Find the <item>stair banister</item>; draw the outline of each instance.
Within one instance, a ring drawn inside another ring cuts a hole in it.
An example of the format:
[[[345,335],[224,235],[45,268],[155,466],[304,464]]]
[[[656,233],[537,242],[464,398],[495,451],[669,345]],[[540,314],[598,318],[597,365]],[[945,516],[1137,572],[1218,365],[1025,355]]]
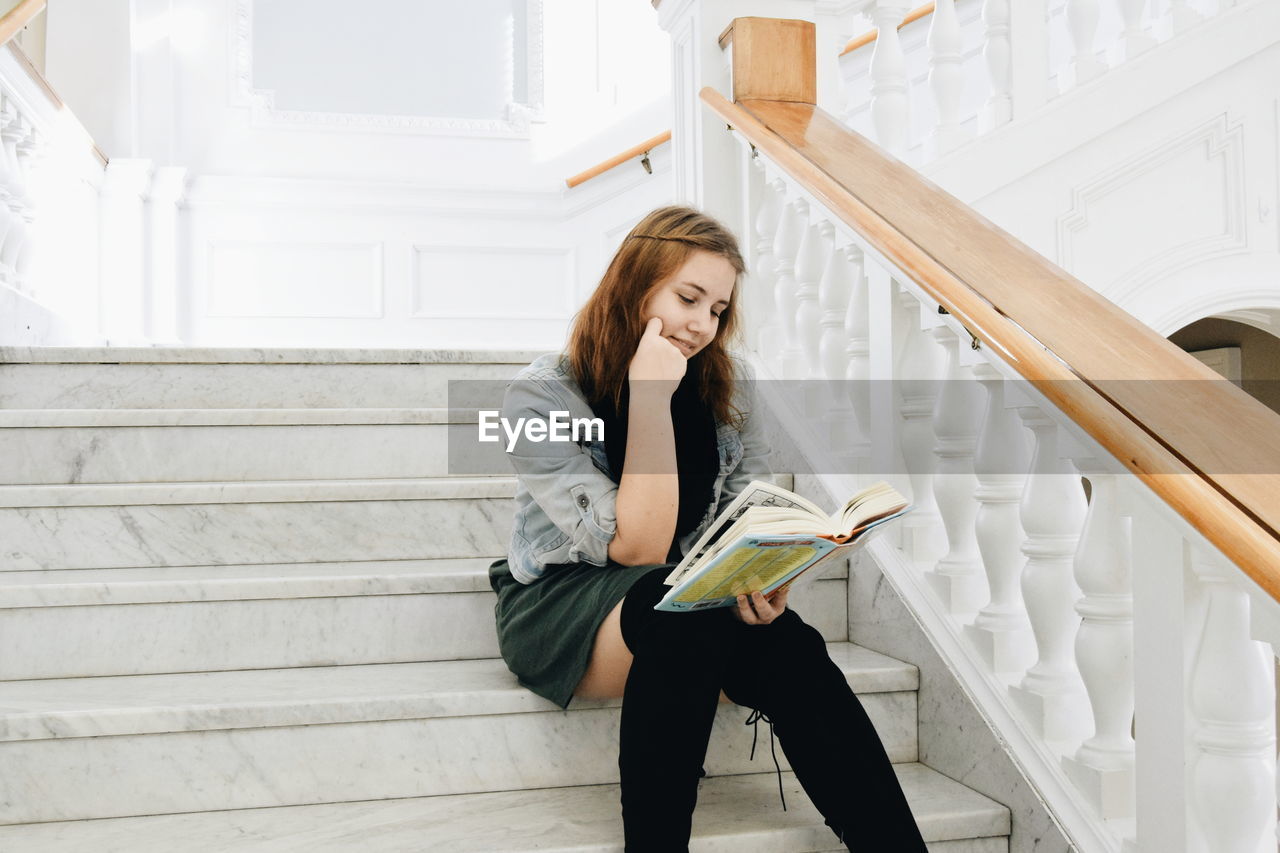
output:
[[[763,55],[734,49],[734,102],[708,87],[700,98],[739,140],[742,156],[758,156],[791,205],[804,204],[803,227],[832,230],[834,246],[850,245],[861,254],[867,286],[869,360],[873,377],[903,379],[896,366],[905,358],[925,388],[945,375],[935,340],[958,339],[960,362],[991,390],[1000,382],[999,414],[986,409],[979,435],[995,429],[1035,438],[1035,461],[1019,469],[1017,451],[994,461],[986,448],[975,498],[993,511],[1021,481],[1021,524],[974,520],[993,587],[983,620],[952,612],[926,577],[941,553],[930,537],[943,531],[940,518],[895,542],[881,537],[866,550],[913,610],[1079,850],[1174,852],[1274,849],[1274,718],[1268,643],[1280,641],[1280,417],[1213,374],[1146,327],[818,109],[791,90],[765,98],[752,86],[774,66],[797,66],[776,44]],[[923,425],[935,411],[873,392],[871,477],[881,474],[905,417]],[[936,465],[932,427],[929,441],[900,440],[909,466]],[[1021,601],[1008,590],[1012,539],[1024,535]],[[1108,683],[1130,670],[1098,656],[1100,643],[1124,656],[1132,643],[1132,689]],[[832,333],[801,311],[790,344]],[[746,197],[744,226],[757,211],[752,188],[712,187],[703,191]],[[755,43],[768,44],[766,19],[738,20]],[[1039,645],[1034,656],[1018,654],[1028,618]],[[1087,525],[1080,476],[1089,478],[1095,505]],[[1131,751],[1125,719],[1137,718],[1137,744]],[[963,435],[939,412],[946,441]],[[1224,672],[1233,686],[1222,699]],[[778,353],[760,352],[764,366]],[[811,443],[805,452],[831,453]],[[791,285],[776,294],[794,299]]]

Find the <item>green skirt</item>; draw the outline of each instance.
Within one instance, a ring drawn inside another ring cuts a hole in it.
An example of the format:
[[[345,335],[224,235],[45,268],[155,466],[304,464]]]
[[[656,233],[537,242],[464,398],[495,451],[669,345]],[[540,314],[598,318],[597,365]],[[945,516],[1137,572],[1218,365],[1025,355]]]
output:
[[[520,583],[511,575],[506,558],[494,562],[489,569],[490,583],[498,598],[495,610],[499,647],[503,658],[521,685],[565,708],[586,671],[598,627],[636,581],[655,569],[655,565],[625,566],[611,562],[604,567],[583,563],[548,566],[544,576],[530,585]]]

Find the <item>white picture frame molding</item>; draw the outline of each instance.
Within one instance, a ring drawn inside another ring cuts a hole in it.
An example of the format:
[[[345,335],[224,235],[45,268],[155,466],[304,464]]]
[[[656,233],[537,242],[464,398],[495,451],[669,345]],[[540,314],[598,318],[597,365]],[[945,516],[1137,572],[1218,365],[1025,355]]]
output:
[[[276,107],[274,90],[256,88],[253,84],[253,0],[233,0],[235,7],[230,50],[232,58],[231,105],[249,109],[251,123],[253,127],[455,136],[529,138],[531,123],[544,121],[544,41],[543,0],[523,0],[526,11],[526,100],[518,102],[510,91],[504,118],[482,119],[457,117],[324,112],[289,110]],[[512,68],[515,63],[515,41],[509,46]]]

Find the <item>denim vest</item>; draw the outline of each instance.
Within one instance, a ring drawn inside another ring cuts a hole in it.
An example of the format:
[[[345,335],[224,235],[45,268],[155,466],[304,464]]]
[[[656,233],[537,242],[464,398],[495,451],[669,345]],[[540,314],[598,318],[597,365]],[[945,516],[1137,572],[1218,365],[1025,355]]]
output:
[[[532,441],[522,434],[508,456],[517,474],[516,507],[508,556],[511,575],[525,585],[539,580],[548,565],[582,562],[606,566],[608,545],[615,535],[617,484],[612,480],[604,440],[593,440],[581,430],[577,441]],[[713,499],[698,527],[678,541],[681,553],[687,553],[713,520],[753,480],[770,476],[769,451],[759,416],[754,415],[755,398],[751,372],[743,360],[735,358],[736,384],[734,404],[745,416],[742,429],[717,421],[718,475],[714,483]],[[513,425],[521,417],[548,420],[551,412],[568,412],[567,420],[594,417],[562,354],[553,353],[540,357],[522,371],[508,384],[500,416]]]

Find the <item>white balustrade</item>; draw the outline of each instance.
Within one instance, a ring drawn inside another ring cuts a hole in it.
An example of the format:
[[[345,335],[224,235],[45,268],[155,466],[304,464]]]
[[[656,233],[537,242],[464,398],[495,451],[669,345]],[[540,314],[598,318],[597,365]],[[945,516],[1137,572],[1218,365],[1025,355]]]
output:
[[[906,333],[895,378],[901,400],[901,451],[909,479],[913,511],[901,523],[904,548],[913,560],[931,564],[942,556],[947,546],[934,494],[932,481],[936,460],[933,449],[936,442],[932,424],[934,409],[943,372],[942,352],[922,329],[922,305],[912,293],[904,290],[900,295],[900,305],[906,317]]]
[[[851,453],[860,459],[870,455],[872,427],[871,403],[870,316],[869,282],[865,267],[865,254],[855,245],[849,245],[837,251],[833,258],[833,264],[841,254],[852,283],[844,324],[847,334],[845,350],[847,357],[846,386],[857,428],[856,437],[851,439]]]
[[[1100,0],[1068,0],[1066,8],[1068,31],[1073,48],[1073,59],[1059,75],[1059,90],[1064,91],[1079,86],[1097,77],[1106,70],[1106,65],[1095,56],[1094,42],[1100,14]]]
[[[785,200],[782,181],[776,179],[768,180],[766,175],[761,190],[761,199],[752,221],[755,237],[755,256],[752,271],[751,297],[747,301],[749,308],[755,316],[755,329],[743,329],[749,342],[756,343],[760,351],[766,352],[775,350],[774,341],[766,341],[765,334],[769,328],[777,331],[774,303],[774,289],[777,267],[774,251],[774,245]],[[758,168],[764,173],[763,161],[757,159]]]
[[[1005,380],[993,366],[975,365],[974,376],[987,391],[988,399],[974,457],[974,471],[979,485],[974,494],[979,506],[975,521],[975,534],[990,592],[990,598],[964,632],[989,669],[997,673],[1023,672],[1035,661],[1035,646],[1020,587],[1020,574],[1023,564],[1021,546],[1025,537],[1019,517],[1019,506],[1030,462],[1026,432],[1016,414],[1005,405]]]
[[[962,66],[962,44],[960,28],[953,0],[937,0],[927,40],[930,58],[929,80],[937,112],[937,120],[930,137],[929,153],[932,160],[953,150],[964,140],[960,122],[961,99],[964,91],[964,74]]]
[[[1118,65],[1141,54],[1155,45],[1155,39],[1144,30],[1143,14],[1148,0],[1117,0],[1123,27],[1113,51],[1112,64]]]
[[[997,346],[970,351],[965,337],[859,234],[832,228],[833,215],[779,171],[749,215],[757,238],[757,264],[774,257],[773,311],[781,328],[790,320],[795,356],[763,368],[767,378],[853,379],[849,396],[825,393],[823,427],[807,439],[806,450],[848,459],[874,447],[874,461],[849,479],[891,477],[902,469],[915,509],[897,525],[901,539],[877,539],[866,550],[900,589],[952,667],[1029,768],[1040,793],[1066,820],[1078,848],[1137,853],[1260,853],[1275,850],[1276,781],[1273,656],[1252,634],[1280,639],[1280,605],[1204,544],[1196,532],[1029,384],[1013,380]],[[817,342],[812,369],[801,341]]]
[[[795,267],[806,224],[808,205],[803,199],[796,199],[786,204],[781,213],[773,247],[776,276],[774,286],[774,304],[777,314],[779,331],[777,360],[782,378],[796,378],[800,373],[803,357],[796,327],[797,305]]]
[[[1048,741],[1075,741],[1089,733],[1089,710],[1072,649],[1079,621],[1074,605],[1080,595],[1074,579],[1072,561],[1087,508],[1080,479],[1071,462],[1059,456],[1059,425],[1037,405],[1019,406],[1019,414],[1035,435],[1031,471],[1022,497],[1020,519],[1027,536],[1023,549],[1027,559],[1021,578],[1023,596],[1036,642],[1038,658],[1017,686],[1010,688],[1012,698],[1037,733]]]
[[[1193,9],[1187,0],[1169,0],[1162,22],[1164,31],[1163,38],[1167,39],[1184,32],[1199,24],[1203,19],[1199,12]]]
[[[908,130],[908,84],[905,59],[897,29],[909,9],[908,3],[897,0],[877,0],[872,16],[878,32],[870,66],[871,84],[871,107],[877,142],[890,153],[900,156],[906,151]]]
[[[975,536],[975,522],[978,506],[974,495],[977,484],[973,459],[982,412],[980,387],[971,377],[971,370],[960,365],[959,337],[947,324],[938,324],[931,333],[946,355],[945,377],[935,403],[932,423],[936,441],[934,451],[937,457],[932,483],[935,499],[947,538],[947,550],[927,577],[946,609],[953,614],[972,613],[990,599]]]
[[[852,336],[846,327],[854,278],[861,273],[848,248],[830,250],[819,284],[818,301],[821,311],[819,342],[819,358],[824,398],[823,417],[825,432],[840,470],[851,472],[857,458],[862,455],[863,441],[846,379],[850,369],[848,343]]]
[[[818,299],[820,282],[827,259],[830,255],[833,229],[830,223],[825,221],[804,226],[795,264],[795,325],[799,346],[803,354],[802,378],[812,380],[822,376],[822,369],[819,355],[821,310]],[[809,408],[810,413],[816,410]]]
[[[1202,635],[1191,667],[1190,694],[1194,722],[1190,801],[1203,849],[1215,853],[1259,853],[1276,850],[1275,696],[1273,652],[1250,636],[1250,604],[1247,594],[1230,579],[1239,570],[1201,549],[1192,548],[1192,569],[1208,600]]]
[[[985,27],[983,52],[990,88],[990,92],[984,104],[979,123],[979,133],[985,133],[1009,121],[1012,117],[1012,59],[1010,17],[1010,0],[983,0],[982,17]]]
[[[1074,564],[1075,578],[1084,596],[1075,607],[1082,619],[1075,643],[1076,661],[1090,699],[1095,733],[1078,748],[1073,757],[1064,759],[1064,768],[1100,816],[1106,819],[1132,817],[1134,806],[1134,742],[1131,733],[1134,712],[1132,558],[1131,519],[1121,514],[1117,492],[1117,475],[1109,472],[1100,459],[1076,457],[1076,464],[1089,481],[1091,489],[1089,506]]]

